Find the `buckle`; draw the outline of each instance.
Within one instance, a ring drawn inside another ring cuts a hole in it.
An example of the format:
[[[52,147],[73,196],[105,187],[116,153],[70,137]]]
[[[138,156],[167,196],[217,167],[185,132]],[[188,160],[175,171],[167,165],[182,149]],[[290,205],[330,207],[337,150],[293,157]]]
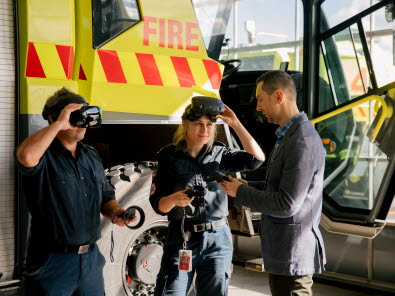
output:
[[[82,254],[88,252],[90,248],[90,247],[89,243],[88,245],[83,245],[79,246],[77,254]]]
[[[197,225],[193,225],[194,231],[195,232],[201,232],[206,230],[206,224],[195,224]]]

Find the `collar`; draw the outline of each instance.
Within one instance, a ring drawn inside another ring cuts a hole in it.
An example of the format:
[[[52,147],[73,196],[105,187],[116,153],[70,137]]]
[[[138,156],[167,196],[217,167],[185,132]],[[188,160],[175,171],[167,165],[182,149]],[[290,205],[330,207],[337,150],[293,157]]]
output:
[[[204,150],[206,149],[206,145],[204,145],[199,153],[196,158],[198,158],[203,155],[209,154],[213,153],[212,152],[213,147],[211,147],[208,151]],[[184,151],[182,147],[173,146],[175,147],[174,152],[175,153],[179,153],[184,155],[191,156],[189,153]]]
[[[277,128],[275,132],[275,134],[277,137],[278,138],[276,142],[278,144],[282,139],[285,135],[288,130],[292,125],[295,122],[301,117],[306,114],[303,111],[298,114],[285,123],[284,125]]]
[[[60,156],[61,155],[67,151],[69,151],[68,149],[64,147],[62,143],[56,138],[55,138],[50,147]],[[81,152],[82,151],[86,152],[88,148],[87,146],[80,141],[78,142],[77,143],[77,151]]]

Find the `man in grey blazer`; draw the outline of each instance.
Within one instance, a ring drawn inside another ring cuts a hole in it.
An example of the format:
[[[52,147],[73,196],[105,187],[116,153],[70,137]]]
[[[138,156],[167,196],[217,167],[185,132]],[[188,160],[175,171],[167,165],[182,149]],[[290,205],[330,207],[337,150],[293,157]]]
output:
[[[249,182],[229,177],[231,182],[222,181],[221,185],[228,195],[235,197],[235,206],[245,206],[262,213],[262,218],[260,222],[260,233],[264,267],[269,274],[269,282],[271,291],[273,296],[292,295],[312,295],[312,274],[323,272],[326,259],[323,241],[319,228],[322,205],[323,179],[325,160],[325,151],[320,137],[304,112],[299,112],[296,102],[296,91],[294,82],[291,76],[281,71],[270,71],[258,78],[256,91],[257,109],[266,116],[268,121],[280,125],[276,131],[277,141],[270,157],[265,182]]]

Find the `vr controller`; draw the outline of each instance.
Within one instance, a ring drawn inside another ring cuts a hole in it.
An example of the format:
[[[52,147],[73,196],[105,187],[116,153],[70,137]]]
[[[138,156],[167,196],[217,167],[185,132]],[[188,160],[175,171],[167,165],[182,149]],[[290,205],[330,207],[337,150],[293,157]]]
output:
[[[124,225],[130,229],[137,229],[141,227],[144,224],[145,220],[145,216],[144,212],[141,207],[135,206],[131,206],[129,207],[121,214],[117,216],[121,218],[124,220]],[[136,212],[137,210],[140,215],[140,219],[136,226],[130,226],[125,222],[132,219],[136,216]]]
[[[228,177],[224,174],[218,171],[217,171],[208,175],[205,179],[206,182],[210,183],[217,182],[219,183],[223,181],[223,180],[228,181],[230,181]]]
[[[206,195],[207,191],[203,186],[197,185],[195,185],[191,187],[193,188],[189,188],[186,192],[189,198],[196,197],[204,197]]]
[[[187,194],[189,198],[196,197],[203,197],[206,195],[207,191],[203,186],[199,185],[194,185],[186,191],[186,195]],[[208,175],[204,180],[208,183],[218,182],[219,183],[223,181],[223,180],[228,181],[230,181],[228,177],[224,174],[218,171],[217,171]]]

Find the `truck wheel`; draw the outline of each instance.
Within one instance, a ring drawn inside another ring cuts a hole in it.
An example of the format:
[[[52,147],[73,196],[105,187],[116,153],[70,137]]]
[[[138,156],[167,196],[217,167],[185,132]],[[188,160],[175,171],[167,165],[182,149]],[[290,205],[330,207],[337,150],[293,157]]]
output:
[[[156,214],[152,209],[149,200],[152,178],[152,170],[154,163],[150,162],[140,162],[140,163],[120,165],[113,167],[106,171],[107,178],[115,189],[117,199],[121,207],[125,209],[132,205],[137,206],[143,209],[145,216],[145,222],[140,228],[132,230],[126,227],[119,227],[112,224],[109,220],[102,217],[101,224],[101,230],[102,238],[98,241],[98,245],[106,260],[106,264],[103,271],[105,288],[105,292],[107,296],[124,295],[139,295],[137,296],[153,295],[157,274],[159,271],[163,248],[167,234],[168,228],[167,218]],[[139,222],[136,221],[129,225],[134,225]]]

